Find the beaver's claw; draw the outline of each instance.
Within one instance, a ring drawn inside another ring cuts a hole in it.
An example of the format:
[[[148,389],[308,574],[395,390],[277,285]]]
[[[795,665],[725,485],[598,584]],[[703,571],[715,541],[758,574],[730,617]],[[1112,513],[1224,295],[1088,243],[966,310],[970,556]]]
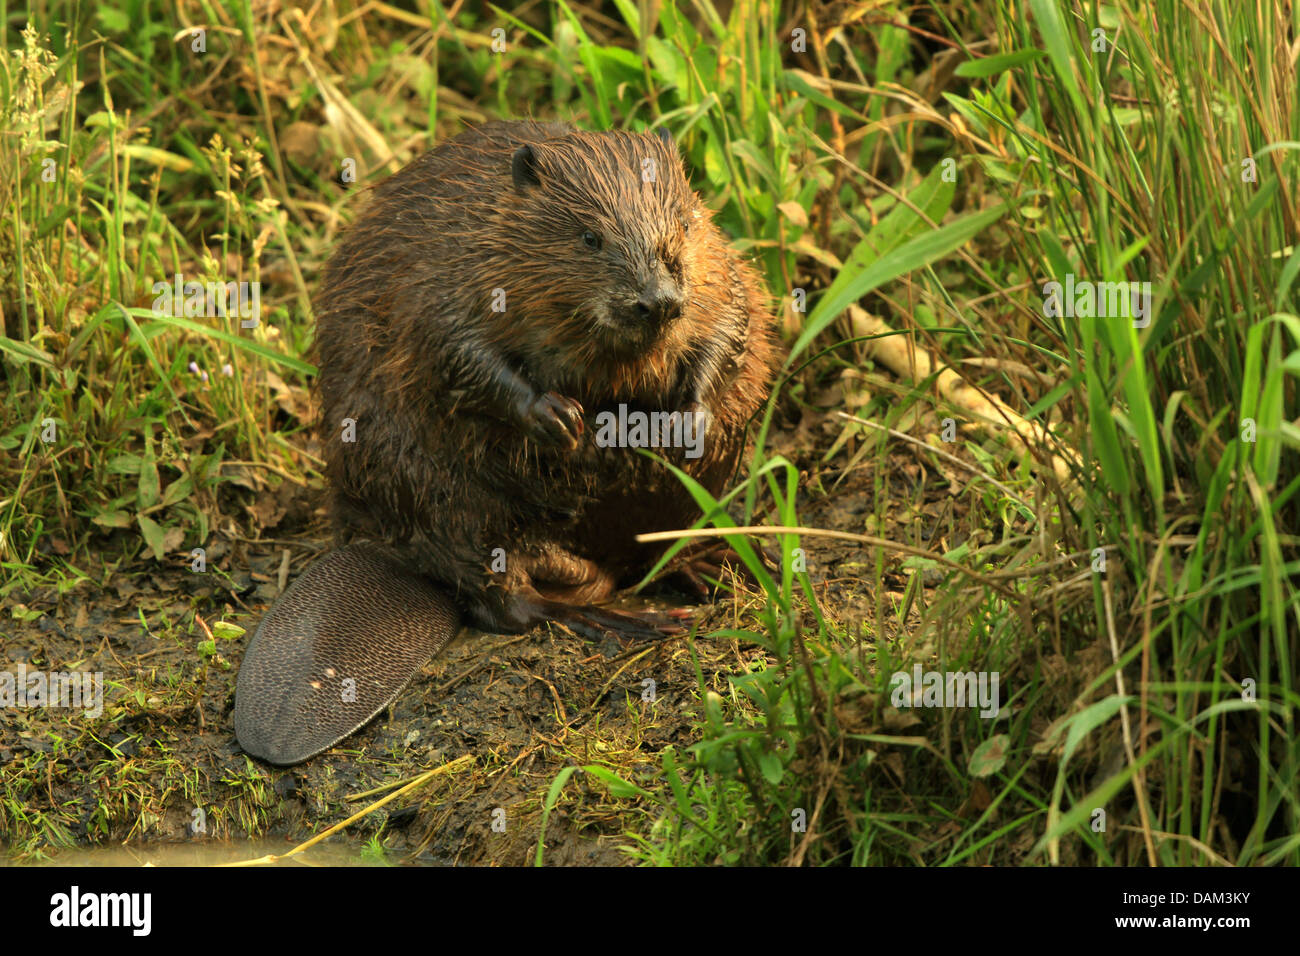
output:
[[[598,640],[611,633],[618,637],[635,641],[653,641],[687,633],[691,620],[689,612],[677,609],[666,612],[645,610],[639,611],[622,611],[599,607],[598,606],[558,608],[553,618],[587,639]]]
[[[539,396],[526,408],[521,416],[521,422],[523,429],[530,439],[541,445],[569,450],[576,449],[585,427],[583,419],[584,410],[579,402],[554,392],[548,392]]]

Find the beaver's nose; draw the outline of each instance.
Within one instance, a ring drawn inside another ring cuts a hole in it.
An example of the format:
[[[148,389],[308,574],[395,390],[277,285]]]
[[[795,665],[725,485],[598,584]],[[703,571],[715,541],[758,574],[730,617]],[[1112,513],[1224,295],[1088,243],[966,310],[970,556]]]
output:
[[[684,304],[684,299],[679,286],[673,281],[653,281],[643,289],[635,307],[637,318],[645,323],[660,326],[681,316]]]

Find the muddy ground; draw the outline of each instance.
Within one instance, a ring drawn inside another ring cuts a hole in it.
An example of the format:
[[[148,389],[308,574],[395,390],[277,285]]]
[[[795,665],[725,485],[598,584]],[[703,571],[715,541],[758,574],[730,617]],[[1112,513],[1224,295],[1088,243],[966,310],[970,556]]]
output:
[[[121,567],[82,568],[91,578],[60,594],[52,586],[13,596],[0,622],[0,670],[101,671],[104,676],[104,714],[31,707],[0,710],[0,836],[13,863],[62,858],[60,848],[128,846],[130,860],[167,859],[159,851],[174,846],[179,861],[250,858],[285,851],[358,811],[422,772],[468,755],[473,762],[370,814],[331,840],[331,861],[509,865],[531,862],[537,845],[543,798],[563,766],[599,762],[631,777],[661,774],[659,752],[670,743],[681,752],[698,739],[699,693],[692,650],[710,687],[727,697],[727,675],[746,671],[764,652],[758,645],[706,636],[719,627],[760,628],[753,591],[697,608],[698,636],[645,644],[585,641],[557,625],[508,636],[464,632],[407,687],[392,708],[342,744],[296,768],[273,769],[242,754],[232,734],[231,717],[238,662],[262,612],[278,594],[285,551],[291,580],[329,543],[322,510],[286,482],[283,528],[303,518],[299,536],[246,541],[213,535],[206,575],[144,559]],[[827,416],[806,413],[800,425],[781,428],[769,443],[804,471],[800,516],[805,525],[923,541],[940,551],[955,544],[935,532],[953,519],[949,478],[924,467],[905,446],[885,460],[871,457],[843,472],[819,461],[843,426]],[[602,787],[579,772],[571,778],[547,828],[545,860],[560,865],[629,863],[627,830],[638,827],[623,801],[611,801]],[[886,555],[886,594],[872,594],[875,557],[852,543],[807,537],[803,542],[825,615],[849,630],[874,617],[878,597],[894,613],[908,576],[896,555]],[[216,621],[240,626],[244,634],[214,637],[204,646]],[[670,592],[649,597],[651,606],[682,601]],[[876,494],[898,503],[876,518]],[[641,700],[645,679],[655,681],[655,702]]]

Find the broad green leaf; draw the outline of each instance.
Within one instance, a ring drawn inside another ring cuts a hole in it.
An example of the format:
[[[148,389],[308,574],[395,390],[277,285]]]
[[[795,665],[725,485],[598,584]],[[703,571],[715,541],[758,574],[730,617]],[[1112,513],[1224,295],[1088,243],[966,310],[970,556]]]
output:
[[[1068,725],[1068,729],[1062,757],[1062,764],[1067,762],[1079,744],[1091,731],[1110,720],[1121,707],[1134,699],[1127,696],[1112,695],[1089,706],[1079,713],[1070,717],[1061,725],[1061,730]]]
[[[121,510],[101,511],[92,517],[92,522],[103,527],[120,528],[129,528],[132,519],[128,512]]]
[[[146,447],[139,472],[139,478],[137,488],[137,498],[138,506],[142,509],[149,509],[158,502],[160,497],[160,478],[151,440],[146,439]]]
[[[928,265],[958,248],[1003,216],[1007,207],[1005,202],[993,208],[959,218],[937,229],[924,233],[882,257],[856,275],[844,269],[823,296],[810,315],[806,326],[791,351],[787,366],[828,326],[851,304],[880,285]]]
[[[784,774],[784,766],[779,756],[770,752],[759,755],[759,765],[764,778],[769,784],[776,785],[780,783]]]
[[[148,517],[143,515],[137,515],[136,519],[147,544],[155,559],[160,562],[165,559],[164,530],[158,524]]]
[[[972,776],[978,778],[990,776],[1000,770],[1006,762],[1010,748],[1010,737],[1006,734],[998,734],[983,742],[971,756],[968,769]]]
[[[611,795],[620,798],[627,798],[637,796],[648,798],[653,797],[650,793],[623,778],[604,767],[597,765],[588,765],[581,768],[587,773],[605,783]]]
[[[163,494],[162,505],[168,506],[189,497],[193,489],[192,480],[189,475],[185,475],[170,483]]]
[[[1040,59],[1046,55],[1042,50],[1031,48],[964,61],[954,70],[957,76],[972,78],[979,78],[1001,73],[1023,63]]]
[[[214,637],[227,640],[235,639],[241,636],[246,632],[244,628],[232,623],[223,621],[218,621],[211,624],[211,629]]]

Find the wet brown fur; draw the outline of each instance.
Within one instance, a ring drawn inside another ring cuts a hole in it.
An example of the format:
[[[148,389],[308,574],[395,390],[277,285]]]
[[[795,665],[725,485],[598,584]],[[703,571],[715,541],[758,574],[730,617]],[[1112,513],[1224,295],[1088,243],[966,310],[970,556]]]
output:
[[[687,526],[698,514],[688,494],[666,469],[632,449],[595,446],[595,414],[623,403],[648,412],[682,410],[696,400],[712,414],[701,458],[668,457],[716,494],[723,489],[742,450],[746,423],[766,398],[775,357],[772,319],[760,277],[730,247],[689,185],[675,148],[651,134],[578,132],[557,124],[495,123],[465,133],[427,153],[380,186],[326,268],[318,309],[319,390],[334,517],[340,538],[387,541],[413,566],[452,589],[460,606],[480,628],[519,629],[536,623],[514,598],[532,596],[578,605],[600,602],[644,567],[654,551],[634,545],[634,533]],[[495,383],[513,375],[540,394],[554,392],[582,404],[586,428],[576,449],[550,447],[527,436]],[[683,300],[681,316],[660,329],[612,320],[653,276],[679,287]],[[512,154],[531,144],[536,183],[522,188],[512,174]],[[507,573],[493,575],[489,566],[498,547],[507,554]],[[341,422],[356,419],[356,443],[340,441]],[[586,230],[604,237],[598,252],[583,243]],[[497,289],[505,291],[505,312],[492,311]]]

